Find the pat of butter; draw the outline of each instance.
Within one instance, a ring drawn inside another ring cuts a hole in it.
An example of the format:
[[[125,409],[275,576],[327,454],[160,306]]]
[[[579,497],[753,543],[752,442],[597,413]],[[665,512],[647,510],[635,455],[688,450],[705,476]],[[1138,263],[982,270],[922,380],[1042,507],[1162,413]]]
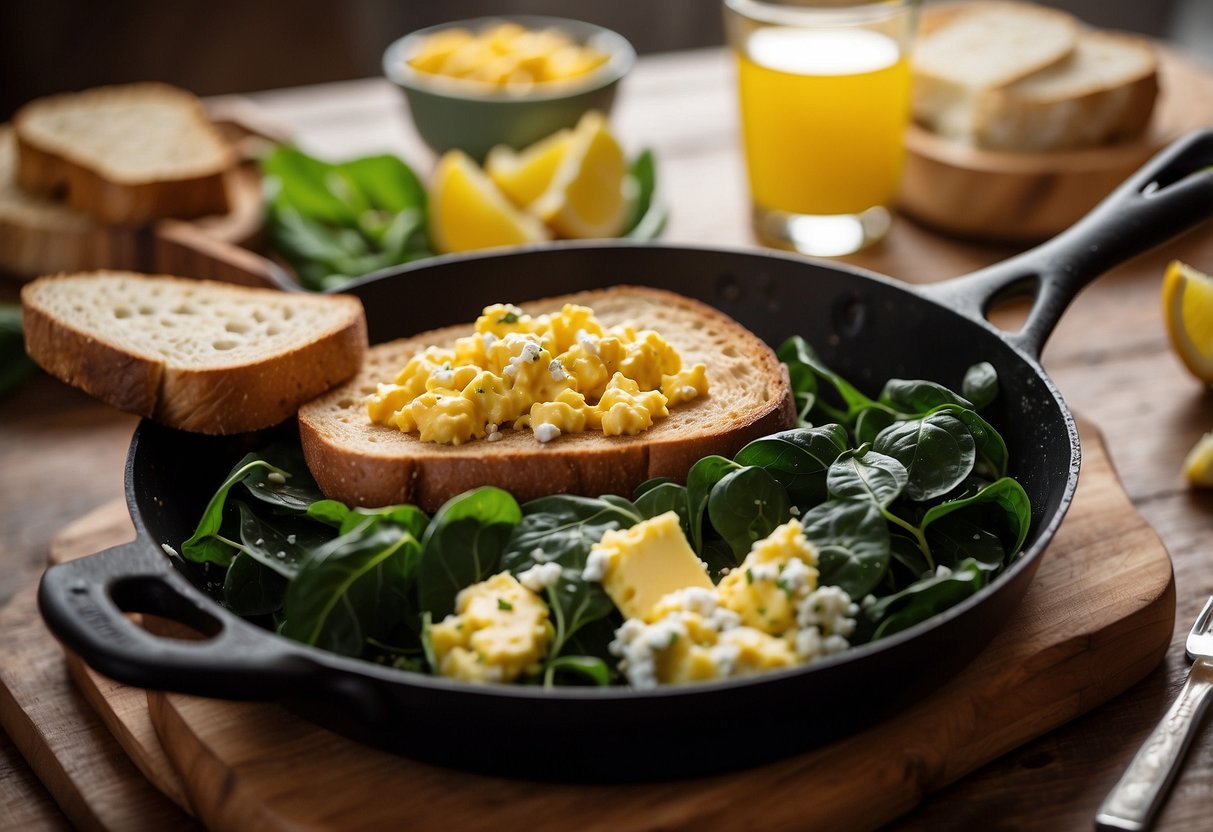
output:
[[[606,592],[625,617],[650,621],[657,604],[665,595],[676,590],[695,587],[711,590],[713,586],[705,566],[697,557],[687,541],[676,513],[671,511],[642,522],[628,529],[608,531],[592,548],[587,564],[587,578],[600,578]]]

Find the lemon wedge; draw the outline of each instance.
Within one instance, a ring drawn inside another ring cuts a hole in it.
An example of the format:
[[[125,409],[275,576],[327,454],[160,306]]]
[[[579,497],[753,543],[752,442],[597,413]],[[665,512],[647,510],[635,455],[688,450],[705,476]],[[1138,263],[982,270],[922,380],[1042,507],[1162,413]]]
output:
[[[497,146],[490,151],[485,161],[485,170],[494,183],[520,208],[527,208],[548,189],[572,143],[573,131],[565,128],[517,153],[507,146]]]
[[[550,233],[536,218],[517,209],[467,155],[459,151],[450,151],[441,158],[436,168],[430,191],[429,234],[431,242],[438,251],[446,253],[537,242],[549,239]]]
[[[1162,289],[1162,301],[1167,330],[1174,349],[1190,372],[1206,383],[1213,384],[1213,278],[1179,261],[1173,261],[1167,266]]]
[[[1197,443],[1189,453],[1184,462],[1183,472],[1188,481],[1194,485],[1206,487],[1213,487],[1213,433],[1206,433]]]
[[[600,113],[591,112],[584,115],[575,129],[570,145],[545,192],[530,205],[530,211],[562,236],[572,238],[615,237],[622,232],[630,214],[635,199],[636,185],[627,174],[626,161],[621,147],[607,129],[605,120]]]

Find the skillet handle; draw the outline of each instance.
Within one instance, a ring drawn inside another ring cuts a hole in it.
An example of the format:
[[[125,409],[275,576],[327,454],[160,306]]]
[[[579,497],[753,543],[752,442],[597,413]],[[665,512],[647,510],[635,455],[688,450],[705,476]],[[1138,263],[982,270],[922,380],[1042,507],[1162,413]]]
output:
[[[38,604],[51,633],[96,670],[125,684],[231,699],[300,698],[324,679],[321,668],[308,656],[208,602],[143,538],[92,556],[50,567],[39,585]],[[182,623],[208,636],[205,640],[183,640],[154,635],[124,616],[127,612],[149,613]]]
[[[1032,308],[1023,329],[1005,337],[1015,346],[1036,360],[1065,309],[1082,288],[1113,267],[1173,237],[1213,216],[1213,129],[1205,128],[1184,136],[1155,156],[1076,224],[1053,239],[1005,261],[961,277],[923,287],[923,294],[974,318],[983,319],[994,301],[1018,295],[1034,295]]]

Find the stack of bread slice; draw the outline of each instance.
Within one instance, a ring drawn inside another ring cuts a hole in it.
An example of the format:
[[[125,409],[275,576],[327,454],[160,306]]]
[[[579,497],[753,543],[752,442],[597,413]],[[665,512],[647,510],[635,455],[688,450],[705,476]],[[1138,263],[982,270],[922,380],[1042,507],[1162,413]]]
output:
[[[1088,29],[1065,12],[1021,2],[980,2],[961,5],[936,18],[937,24],[922,34],[914,54],[914,120],[943,137],[984,149],[1019,152],[1056,151],[1100,146],[1130,139],[1142,133],[1148,125],[1158,91],[1157,60],[1151,42],[1140,36]]]
[[[21,278],[37,274],[133,264],[130,234],[120,233],[168,217],[189,218],[226,213],[229,207],[225,175],[237,161],[234,152],[207,117],[198,99],[189,92],[160,83],[140,83],[52,96],[29,103],[15,114],[11,127],[0,127],[0,272]]]

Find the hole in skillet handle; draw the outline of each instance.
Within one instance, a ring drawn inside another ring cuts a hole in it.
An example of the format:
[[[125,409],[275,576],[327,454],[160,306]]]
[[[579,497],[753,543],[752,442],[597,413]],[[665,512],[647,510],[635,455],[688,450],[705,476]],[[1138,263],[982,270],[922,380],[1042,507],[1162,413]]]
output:
[[[1010,343],[1035,360],[1068,305],[1085,286],[1115,266],[1174,237],[1213,216],[1213,127],[1185,135],[1155,156],[1073,226],[1052,239],[1015,257],[965,276],[923,287],[920,293],[976,320],[983,319],[992,306],[1012,296],[1031,295],[1034,301],[1021,331],[1005,336]]]
[[[313,659],[210,603],[174,569],[152,541],[143,536],[135,541],[82,559],[50,567],[43,576],[38,593],[39,610],[52,634],[94,669],[118,681],[137,686],[227,698],[252,699],[299,696],[317,688],[323,677]],[[154,635],[126,616],[134,612],[151,614],[188,627],[207,636],[204,641]]]

